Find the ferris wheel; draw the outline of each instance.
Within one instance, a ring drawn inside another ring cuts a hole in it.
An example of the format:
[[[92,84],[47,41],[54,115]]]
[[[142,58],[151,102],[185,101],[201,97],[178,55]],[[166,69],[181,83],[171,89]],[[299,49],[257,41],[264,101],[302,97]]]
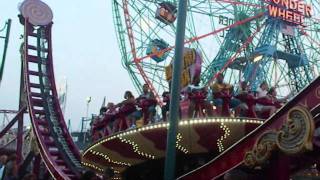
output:
[[[267,81],[270,85],[278,87],[279,95],[285,95],[290,92],[300,90],[313,80],[319,74],[320,62],[320,2],[316,0],[297,1],[293,0],[213,0],[188,0],[185,42],[185,47],[196,51],[201,57],[201,84],[210,85],[218,72],[224,73],[226,81],[235,85],[241,81],[248,81],[254,90],[263,81]],[[168,89],[170,80],[167,70],[173,58],[176,29],[177,1],[173,0],[112,0],[115,27],[122,58],[123,67],[127,70],[137,90],[141,91],[142,84],[147,83],[160,102],[159,94]],[[192,78],[187,79],[192,83]]]

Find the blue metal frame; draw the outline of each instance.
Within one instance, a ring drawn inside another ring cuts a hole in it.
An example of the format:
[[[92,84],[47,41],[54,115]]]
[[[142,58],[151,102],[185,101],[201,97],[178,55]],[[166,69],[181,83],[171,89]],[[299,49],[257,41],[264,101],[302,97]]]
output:
[[[300,90],[312,81],[313,77],[311,73],[308,60],[304,49],[300,39],[300,35],[296,31],[298,30],[294,27],[295,32],[294,36],[288,35],[284,35],[281,31],[281,29],[286,22],[278,19],[269,17],[267,20],[267,24],[256,48],[246,66],[244,72],[244,79],[250,83],[253,90],[256,90],[259,85],[264,81],[266,81],[270,84],[272,80],[268,73],[271,67],[271,62],[275,59],[281,59],[285,60],[288,66],[288,72],[286,72],[290,80],[287,84],[293,85],[298,92]],[[286,42],[285,46],[281,45],[279,41],[281,35],[283,36],[282,39]],[[258,56],[262,56],[262,59],[256,62],[253,60]]]

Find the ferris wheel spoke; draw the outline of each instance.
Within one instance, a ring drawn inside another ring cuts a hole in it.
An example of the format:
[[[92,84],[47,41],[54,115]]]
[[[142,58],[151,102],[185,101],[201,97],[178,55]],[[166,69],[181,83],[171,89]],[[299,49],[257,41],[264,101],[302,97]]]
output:
[[[164,85],[169,83],[165,82],[162,81],[166,81],[164,79],[164,73],[159,74],[159,71],[155,71],[155,75],[156,79],[159,79],[158,88],[159,90],[162,89],[168,88],[168,86]]]
[[[209,16],[210,20],[211,29],[215,30],[216,28],[214,21],[214,20],[213,16]],[[219,45],[220,43],[221,45],[221,41],[222,42],[220,38],[216,36],[215,36],[213,37],[212,38],[212,39],[217,41]],[[212,4],[210,3],[208,3],[209,7],[209,13],[211,14],[215,14],[213,13],[214,11],[212,9]],[[209,1],[211,0],[207,0]]]
[[[312,41],[309,40],[309,38],[306,39],[310,42],[310,44],[304,44],[305,47],[309,50],[316,51],[312,53],[320,55],[320,50],[318,46],[318,48],[314,46],[314,43],[313,45]]]
[[[243,2],[238,1],[226,0],[211,0],[213,1],[220,2],[229,3],[235,5],[241,5],[253,7],[259,8],[263,8],[266,7],[261,5],[255,4],[254,4]]]
[[[199,36],[188,39],[190,40],[185,40],[184,44],[188,44],[201,39],[205,38],[209,36],[216,35],[218,33],[223,31],[240,25],[251,21],[258,18],[262,17],[264,14],[264,12],[258,14],[240,21],[235,22],[235,23],[225,27],[221,28],[209,33]],[[137,58],[137,62],[139,62],[143,60],[152,56],[157,55],[154,53],[143,57]],[[160,51],[161,52],[166,52],[175,48],[175,46],[170,46],[172,47],[169,47]]]
[[[191,20],[190,25],[193,29],[194,30],[189,32],[195,32],[195,33],[190,35],[195,36],[197,35],[197,32],[194,26],[193,27],[195,16],[194,18],[193,13],[197,16],[200,14],[206,14],[210,19],[211,25],[213,30],[215,30],[216,29],[213,24],[213,18],[219,18],[218,13],[218,11],[214,11],[214,13],[213,14],[213,10],[210,6],[206,7],[198,7],[199,2],[198,4],[192,5],[193,6],[188,8],[190,9],[188,10],[190,15],[187,17],[190,17]],[[207,66],[211,60],[206,53],[203,53],[204,57],[203,62],[204,66]],[[195,41],[195,47],[201,51],[201,52],[205,52],[204,48],[203,47],[199,41]],[[221,41],[220,39],[216,37],[216,40],[221,43]],[[224,12],[220,14],[224,14],[228,12]],[[205,13],[203,12],[208,12],[209,9],[209,13]],[[228,10],[229,13],[232,11]],[[219,10],[222,9],[221,7]],[[210,2],[209,5],[211,4]]]
[[[232,6],[230,5],[224,5],[218,8],[219,7],[211,8],[210,6],[206,7],[200,7],[196,5],[192,5],[194,6],[189,6],[188,8],[188,12],[195,12],[205,15],[212,16],[216,16],[216,14],[219,14],[232,13]],[[214,12],[214,14],[209,13],[208,10],[210,10]]]
[[[134,17],[131,18],[133,18],[132,22],[140,28],[144,34],[143,35],[147,37],[148,37],[148,33],[146,32],[145,31],[142,26],[138,24],[138,20],[136,19],[140,19],[140,23],[141,23],[141,19],[143,23],[147,26],[146,29],[151,30],[152,33],[157,36],[157,32],[156,34],[154,27],[151,27],[150,23],[151,21],[151,23],[156,24],[152,18],[149,18],[148,21],[143,17],[141,13],[136,13],[138,14]],[[173,37],[174,36],[173,34],[175,33],[167,31],[167,33]],[[133,3],[132,8],[139,8],[135,6],[137,5],[136,4],[134,4]],[[147,11],[147,8],[143,8],[142,12],[143,11]],[[160,28],[158,27],[157,27],[158,29]],[[148,13],[150,13],[149,11]],[[152,13],[154,13],[153,11]],[[149,20],[150,22],[148,22]]]
[[[157,64],[143,62],[143,65],[149,67],[151,67],[158,71],[164,72],[164,70],[165,66],[161,66]]]
[[[143,6],[139,8],[137,3],[134,3],[134,1],[131,5],[133,9],[137,9],[140,11],[138,12],[137,13],[139,20],[141,17],[143,21],[149,25],[149,27],[152,31],[153,26],[152,28],[149,24],[149,22],[150,22],[154,24],[158,24],[157,23],[154,19],[153,17],[156,12],[151,10],[150,6],[153,4],[148,4],[148,5],[144,3],[140,0],[136,0],[135,2],[139,2],[139,5]],[[148,19],[147,21],[145,18],[143,17],[147,15],[142,16],[143,12],[148,12]],[[150,16],[153,18],[149,18]],[[137,19],[136,22],[138,22]]]
[[[238,55],[252,43],[252,41],[257,34],[258,34],[265,24],[264,22],[260,27],[258,27],[256,31],[249,37],[246,40],[233,56],[228,60],[227,60],[226,64],[222,67],[220,71],[219,71],[208,81],[206,85],[210,85],[217,76],[219,73],[223,73],[229,66],[238,56]]]
[[[155,71],[152,72],[147,69],[145,69],[146,74],[153,76],[154,77],[150,78],[150,79],[153,84],[163,84],[162,87],[166,88],[167,86],[166,87],[162,81],[161,83],[161,79],[160,76],[157,76],[157,78],[155,78],[156,76],[155,75]],[[139,70],[137,73],[138,74],[140,74]]]
[[[310,35],[306,32],[304,32],[304,35],[306,35],[308,40],[309,40],[310,43],[315,43],[318,47],[319,49],[320,47],[320,43],[315,40],[309,36]]]
[[[164,72],[164,70],[156,67],[153,67],[154,64],[150,65],[143,64],[143,67],[147,69],[154,70],[155,71]]]
[[[309,61],[311,67],[314,67],[312,68],[314,76],[318,76],[320,71],[320,65],[319,67],[320,61],[319,63],[320,55],[320,50],[319,52],[320,45],[319,43],[314,41],[315,40],[307,35],[306,34],[307,38],[305,39],[307,39],[310,45],[309,44],[309,49],[306,49],[310,51],[309,56],[309,57],[311,61]],[[314,47],[314,45],[316,45],[319,47]],[[304,44],[307,45],[307,43]]]
[[[144,55],[145,51],[147,48],[146,44],[147,45],[148,45],[150,41],[156,38],[161,38],[156,34],[162,29],[156,28],[158,29],[153,30],[154,34],[153,32],[151,36],[147,36],[145,35],[148,33],[143,30],[134,30],[134,32],[140,36],[140,39],[138,39],[135,35],[134,39],[141,44],[145,45],[139,48],[137,48],[137,54],[142,55]],[[144,37],[146,36],[146,37],[147,38],[142,38]],[[156,36],[153,36],[154,35]]]
[[[142,75],[136,66],[133,65],[131,69],[133,71],[131,72],[139,75]],[[145,75],[146,74],[152,74],[151,70],[147,69],[146,67],[144,70]]]
[[[130,13],[128,7],[128,0],[122,0],[123,4],[124,13],[124,17],[126,25],[128,32],[128,38],[130,43],[131,49],[131,51],[133,55],[134,60],[138,59],[137,58],[137,55],[135,51],[136,47],[133,37],[134,36],[133,33],[132,26],[130,22]],[[148,84],[151,91],[154,95],[161,107],[163,105],[162,101],[159,95],[152,84],[140,65],[140,64],[135,61],[136,66],[140,73],[144,81]]]
[[[274,68],[275,73],[279,73],[278,72],[281,74],[277,77],[278,78],[274,80],[275,84],[274,86],[279,87],[279,84],[283,82],[287,82],[289,85],[290,81],[290,78],[289,80],[287,75],[288,71],[288,67],[285,64],[285,63],[280,62],[276,60],[274,60],[274,66],[275,70]]]
[[[311,3],[314,9],[319,13],[320,11],[320,5],[319,1],[316,0],[312,0]],[[316,3],[317,3],[317,4],[316,5]]]
[[[193,37],[197,36],[197,32],[195,27],[194,26],[194,17],[192,13],[193,12],[190,12],[188,17],[189,21],[189,25],[186,27],[191,27],[187,29],[189,33],[188,34],[192,37]],[[201,51],[201,52],[205,52],[205,51],[202,45],[197,41],[196,41],[190,45],[194,46],[193,47]],[[204,59],[203,57],[204,65],[208,60],[209,62],[209,59],[206,53],[203,53]],[[184,37],[187,38],[189,37]]]
[[[156,33],[154,27],[151,27],[150,23],[155,24],[157,24],[157,22],[155,22],[153,18],[148,18],[148,20],[145,19],[143,15],[142,17],[142,13],[145,12],[148,12],[148,14],[153,16],[155,12],[150,10],[146,5],[142,5],[146,8],[141,8],[138,10],[142,9],[143,12],[137,12],[136,11],[136,16],[134,17],[131,16],[132,22],[133,23],[139,27],[143,32],[144,34],[142,35],[147,36],[149,36],[148,35],[147,31],[146,33],[143,27],[140,27],[142,26],[138,24],[138,19],[140,19],[140,23],[143,22],[147,27],[145,28],[152,31],[153,35],[158,36],[159,39],[160,37],[158,35],[157,31]],[[166,29],[161,29],[167,32],[166,33],[172,37],[174,37],[174,31],[169,31]],[[133,9],[137,9],[138,8],[136,3],[132,3],[131,6]],[[157,26],[156,29],[158,30],[162,27]],[[142,2],[138,0],[138,2]]]

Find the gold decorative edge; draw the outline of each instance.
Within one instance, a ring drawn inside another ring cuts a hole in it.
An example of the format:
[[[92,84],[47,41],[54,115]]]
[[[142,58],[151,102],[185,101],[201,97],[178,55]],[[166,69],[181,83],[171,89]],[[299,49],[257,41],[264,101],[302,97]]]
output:
[[[315,128],[313,117],[308,109],[302,106],[296,106],[289,110],[287,114],[287,118],[280,129],[278,130],[273,129],[265,132],[257,139],[255,144],[251,150],[246,152],[244,159],[244,164],[249,167],[255,167],[261,165],[267,161],[270,157],[273,151],[277,150],[284,153],[288,155],[292,155],[299,154],[304,152],[313,150],[312,140]]]

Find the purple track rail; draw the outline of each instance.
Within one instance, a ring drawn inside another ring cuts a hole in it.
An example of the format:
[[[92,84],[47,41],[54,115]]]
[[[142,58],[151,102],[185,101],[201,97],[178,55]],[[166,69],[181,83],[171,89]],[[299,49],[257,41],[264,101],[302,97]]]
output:
[[[54,74],[52,56],[52,50],[51,33],[52,23],[46,26],[33,26],[25,19],[24,28],[24,78],[26,93],[27,93],[28,109],[32,124],[39,148],[41,157],[50,173],[54,179],[78,179],[80,172],[82,169],[80,162],[80,156],[78,148],[75,145],[69,133],[59,104],[56,88]]]

